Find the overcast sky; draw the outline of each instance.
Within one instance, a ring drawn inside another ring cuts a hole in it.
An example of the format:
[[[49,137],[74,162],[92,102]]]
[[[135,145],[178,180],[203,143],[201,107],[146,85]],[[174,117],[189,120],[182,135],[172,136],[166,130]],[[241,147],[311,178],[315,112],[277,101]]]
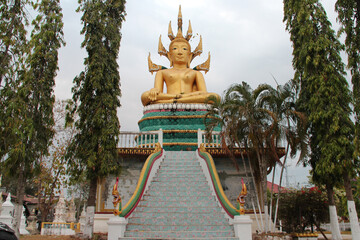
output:
[[[122,37],[119,58],[118,57],[122,96],[120,100],[122,105],[118,113],[122,131],[138,131],[137,123],[142,117],[142,105],[140,99],[141,93],[153,87],[154,75],[148,72],[147,58],[150,51],[153,62],[169,67],[169,63],[165,57],[160,57],[157,53],[158,39],[161,34],[164,46],[168,49],[169,41],[167,34],[169,21],[172,22],[173,30],[176,34],[178,8],[181,3],[183,20],[183,31],[187,30],[189,20],[191,20],[194,37],[191,41],[192,51],[197,45],[201,34],[203,39],[203,54],[192,62],[193,67],[205,61],[209,52],[211,52],[211,61],[210,70],[205,76],[208,91],[220,94],[233,83],[247,82],[254,89],[260,84],[265,83],[276,86],[273,76],[281,85],[293,77],[291,43],[283,21],[283,0],[128,0],[126,4],[127,17],[121,29]],[[80,33],[82,26],[80,21],[81,13],[76,13],[77,1],[73,0],[62,0],[64,30],[66,46],[61,49],[59,55],[59,71],[56,80],[55,94],[58,99],[72,98],[71,90],[73,78],[84,70],[83,61],[86,56],[85,50],[80,48],[83,37]],[[323,0],[322,2],[335,29],[337,31],[336,16],[334,9],[335,0]],[[296,170],[290,177],[292,182],[305,181],[307,172],[298,174]]]

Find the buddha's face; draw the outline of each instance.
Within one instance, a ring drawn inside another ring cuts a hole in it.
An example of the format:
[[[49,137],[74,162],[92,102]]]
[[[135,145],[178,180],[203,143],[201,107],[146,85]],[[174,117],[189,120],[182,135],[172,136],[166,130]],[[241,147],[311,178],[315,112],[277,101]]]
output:
[[[173,63],[181,64],[184,63],[186,64],[189,63],[191,53],[189,44],[183,41],[175,41],[170,44],[169,52],[170,54],[170,58]]]

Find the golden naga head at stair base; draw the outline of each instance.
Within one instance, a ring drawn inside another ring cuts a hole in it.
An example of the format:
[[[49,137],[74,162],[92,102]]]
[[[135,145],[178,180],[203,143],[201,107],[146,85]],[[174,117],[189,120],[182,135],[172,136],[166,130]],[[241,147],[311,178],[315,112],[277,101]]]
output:
[[[175,37],[172,31],[170,21],[168,36],[171,41],[168,52],[161,42],[161,37],[160,35],[158,52],[159,54],[168,58],[170,62],[170,70],[164,67],[153,63],[150,58],[150,53],[148,59],[150,73],[156,72],[154,87],[148,91],[144,92],[141,97],[142,104],[145,106],[150,104],[161,103],[203,103],[208,102],[209,98],[213,98],[220,99],[219,95],[215,93],[209,93],[208,94],[203,74],[199,71],[209,71],[210,59],[210,52],[207,61],[191,69],[190,66],[191,61],[202,53],[202,40],[201,35],[199,44],[192,53],[189,41],[192,36],[192,30],[190,20],[187,33],[184,38],[182,34],[182,22],[181,7],[179,8],[178,23],[178,29],[177,34]],[[166,84],[167,93],[164,93],[164,84]]]

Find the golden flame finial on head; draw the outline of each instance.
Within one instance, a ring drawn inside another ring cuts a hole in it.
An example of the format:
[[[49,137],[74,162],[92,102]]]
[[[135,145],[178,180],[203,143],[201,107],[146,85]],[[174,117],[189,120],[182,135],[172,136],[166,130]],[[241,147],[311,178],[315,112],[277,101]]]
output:
[[[191,48],[189,41],[193,35],[192,30],[192,28],[190,20],[189,21],[188,29],[185,37],[184,38],[182,28],[183,22],[181,9],[181,5],[179,6],[178,21],[178,26],[176,36],[174,34],[171,25],[171,20],[169,23],[168,32],[168,36],[171,42],[170,47],[173,42],[183,41],[181,42],[186,42],[189,46]],[[203,51],[202,46],[202,38],[200,34],[200,39],[198,45],[195,49],[191,54],[190,63],[196,57],[201,55]],[[169,56],[169,52],[164,46],[161,39],[161,34],[160,36],[158,46],[158,52],[160,56],[164,56],[168,58],[170,61]],[[210,60],[210,54],[209,52],[209,56],[206,62],[195,67],[194,69],[200,71],[205,71],[206,74],[208,70],[209,72]],[[163,68],[162,66],[154,64],[151,60],[152,59],[148,58],[149,66],[149,71],[152,73],[157,71]],[[172,66],[171,62],[170,65]]]
[[[174,36],[171,26],[171,20],[169,24],[168,35],[170,40],[172,41],[176,39],[184,39],[184,41],[188,42],[190,39],[192,35],[192,29],[191,24],[189,19],[189,25],[186,37],[183,36],[182,29],[183,22],[182,17],[181,8],[181,4],[179,7],[178,19],[178,23],[177,34],[178,35]]]
[[[181,5],[179,5],[178,21],[178,30],[182,31],[182,16],[181,9]]]

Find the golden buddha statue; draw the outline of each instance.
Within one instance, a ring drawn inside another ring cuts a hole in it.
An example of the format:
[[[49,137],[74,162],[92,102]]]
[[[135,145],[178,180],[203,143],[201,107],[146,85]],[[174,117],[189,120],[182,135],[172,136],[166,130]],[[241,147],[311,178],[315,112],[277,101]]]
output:
[[[170,69],[152,63],[150,56],[148,57],[149,69],[151,73],[156,72],[154,87],[148,91],[144,92],[141,97],[142,104],[145,106],[150,104],[161,103],[212,103],[208,100],[210,97],[220,99],[219,95],[215,93],[208,93],[206,87],[204,77],[200,70],[207,72],[209,70],[210,54],[206,62],[197,66],[193,69],[190,68],[190,63],[194,58],[202,53],[202,40],[200,35],[200,41],[196,49],[192,53],[189,40],[192,36],[191,24],[189,20],[189,27],[185,39],[182,34],[182,23],[181,8],[180,6],[178,17],[178,31],[176,37],[174,35],[171,28],[171,23],[170,21],[168,35],[171,41],[168,52],[161,42],[161,37],[160,35],[158,53],[168,58],[170,62]],[[164,82],[166,85],[167,92],[164,94]]]

